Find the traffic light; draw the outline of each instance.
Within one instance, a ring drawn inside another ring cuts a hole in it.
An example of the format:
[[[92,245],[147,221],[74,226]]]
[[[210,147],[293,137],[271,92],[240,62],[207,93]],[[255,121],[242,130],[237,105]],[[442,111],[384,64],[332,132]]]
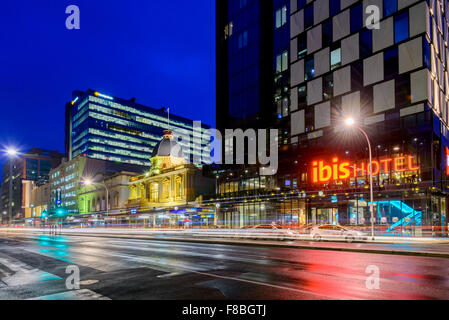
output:
[[[64,217],[66,214],[66,210],[64,209],[58,209],[56,212],[57,217]]]

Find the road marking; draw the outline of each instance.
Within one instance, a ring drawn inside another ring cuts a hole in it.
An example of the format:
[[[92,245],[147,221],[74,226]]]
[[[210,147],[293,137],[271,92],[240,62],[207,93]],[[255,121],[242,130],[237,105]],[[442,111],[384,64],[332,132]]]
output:
[[[173,272],[171,273],[164,274],[162,275],[158,275],[157,278],[168,278],[180,275],[185,274],[185,272]]]
[[[15,273],[2,278],[2,282],[9,286],[28,284],[36,282],[50,281],[55,280],[59,280],[63,279],[58,276],[41,270],[30,266],[18,260],[13,262],[4,258],[0,258],[0,264],[2,264]]]
[[[95,292],[88,289],[82,289],[80,290],[76,290],[68,291],[50,295],[42,296],[34,298],[26,299],[29,300],[112,300],[109,298],[101,295]]]
[[[99,280],[83,280],[85,281],[80,281],[80,285],[90,285],[95,284],[99,282]]]

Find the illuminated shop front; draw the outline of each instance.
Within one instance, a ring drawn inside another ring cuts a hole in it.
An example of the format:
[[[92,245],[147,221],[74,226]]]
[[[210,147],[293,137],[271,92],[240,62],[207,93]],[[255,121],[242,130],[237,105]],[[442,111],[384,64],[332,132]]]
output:
[[[220,203],[218,223],[226,226],[241,227],[275,223],[301,228],[309,226],[327,224],[341,225],[362,230],[369,230],[371,224],[369,208],[369,172],[373,172],[374,208],[375,227],[377,235],[408,236],[447,236],[447,197],[449,169],[449,148],[442,148],[441,158],[437,157],[441,149],[436,149],[433,154],[428,154],[430,140],[422,137],[412,137],[402,145],[393,141],[385,143],[374,143],[373,162],[369,163],[366,159],[368,153],[366,147],[355,144],[352,148],[343,146],[337,147],[335,152],[322,147],[315,152],[303,153],[296,158],[282,158],[277,176],[255,177],[256,173],[243,168],[232,172],[226,171],[220,175],[216,202]]]

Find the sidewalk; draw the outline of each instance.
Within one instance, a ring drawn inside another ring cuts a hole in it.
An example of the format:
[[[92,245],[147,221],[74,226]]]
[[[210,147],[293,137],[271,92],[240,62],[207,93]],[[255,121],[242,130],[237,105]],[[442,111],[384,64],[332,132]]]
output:
[[[63,229],[56,233],[49,233],[49,230],[35,229],[0,229],[0,235],[11,234],[21,234],[25,233],[34,234],[69,235],[129,239],[160,241],[195,242],[200,243],[232,245],[238,245],[264,247],[292,248],[314,250],[326,250],[352,252],[376,254],[389,254],[449,258],[449,239],[418,239],[414,238],[400,239],[395,238],[395,243],[387,242],[392,240],[391,237],[376,237],[374,242],[370,241],[349,243],[343,242],[330,242],[324,241],[318,242],[307,239],[300,239],[281,241],[271,239],[265,240],[256,240],[237,238],[230,235],[227,237],[214,235],[207,233],[185,233],[181,230],[161,231],[153,231],[138,229]]]

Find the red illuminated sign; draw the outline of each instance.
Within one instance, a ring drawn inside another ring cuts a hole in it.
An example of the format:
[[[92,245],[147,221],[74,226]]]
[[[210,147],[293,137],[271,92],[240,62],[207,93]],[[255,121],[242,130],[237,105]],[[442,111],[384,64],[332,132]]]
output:
[[[351,163],[347,161],[341,161],[337,158],[332,158],[332,163],[328,164],[323,160],[314,161],[312,168],[312,179],[314,183],[334,181],[341,181],[353,178],[365,176],[371,172],[373,176],[377,176],[380,172],[387,173],[391,171],[399,173],[407,171],[418,171],[420,168],[414,164],[414,158],[411,154],[407,156],[401,156],[379,160],[380,161],[375,160],[370,163],[363,162],[361,163]],[[449,156],[449,148],[447,151]]]

